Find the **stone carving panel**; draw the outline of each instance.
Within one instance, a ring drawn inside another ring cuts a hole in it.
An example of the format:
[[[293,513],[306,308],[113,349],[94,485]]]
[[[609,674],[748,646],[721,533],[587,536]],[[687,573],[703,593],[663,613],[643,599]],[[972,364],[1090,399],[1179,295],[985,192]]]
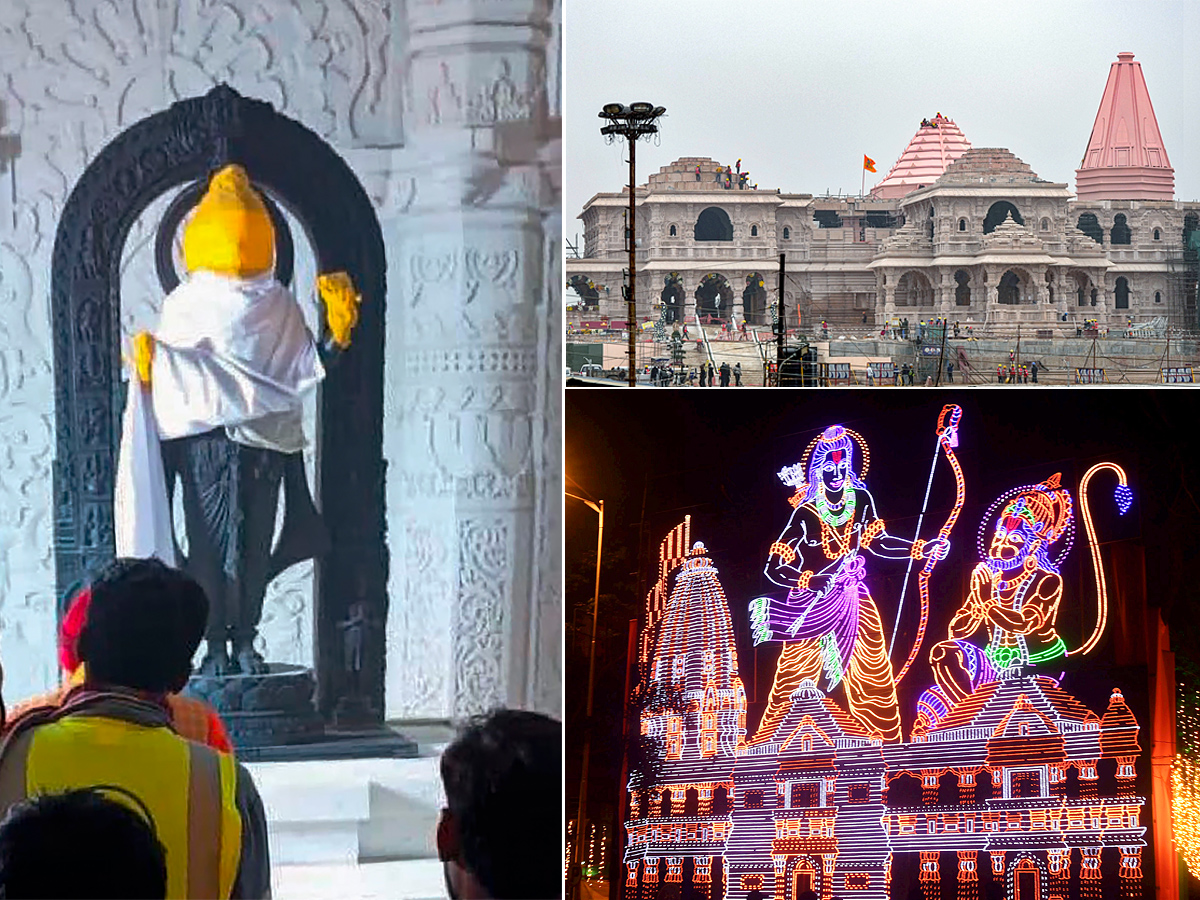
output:
[[[504,646],[511,604],[510,584],[513,562],[510,544],[510,524],[501,518],[460,520],[459,524],[457,618],[455,625],[454,661],[455,685],[453,711],[459,715],[479,712],[508,701],[501,689],[504,682]]]

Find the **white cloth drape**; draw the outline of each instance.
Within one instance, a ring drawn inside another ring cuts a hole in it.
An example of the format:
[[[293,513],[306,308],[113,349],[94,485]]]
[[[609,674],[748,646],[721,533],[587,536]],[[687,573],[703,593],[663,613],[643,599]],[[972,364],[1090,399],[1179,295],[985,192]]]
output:
[[[116,548],[118,556],[157,557],[170,564],[176,562],[159,441],[197,434],[222,426],[237,443],[289,453],[303,449],[302,404],[305,393],[317,386],[324,376],[316,345],[290,292],[271,277],[242,280],[199,270],[166,297],[156,333],[150,387],[143,387],[132,373],[124,419],[114,502]]]

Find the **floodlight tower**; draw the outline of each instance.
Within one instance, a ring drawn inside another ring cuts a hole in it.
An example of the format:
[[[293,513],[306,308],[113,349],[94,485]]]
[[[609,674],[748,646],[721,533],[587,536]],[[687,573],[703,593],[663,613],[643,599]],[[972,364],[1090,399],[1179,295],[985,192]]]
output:
[[[635,192],[635,146],[639,138],[657,133],[657,121],[665,112],[665,108],[645,102],[638,102],[627,106],[617,103],[606,104],[598,116],[610,122],[601,128],[601,132],[610,142],[624,136],[629,141],[629,210],[628,233],[629,271],[627,290],[627,324],[629,332],[629,354],[628,377],[630,386],[636,386],[636,270],[635,265],[636,247]]]

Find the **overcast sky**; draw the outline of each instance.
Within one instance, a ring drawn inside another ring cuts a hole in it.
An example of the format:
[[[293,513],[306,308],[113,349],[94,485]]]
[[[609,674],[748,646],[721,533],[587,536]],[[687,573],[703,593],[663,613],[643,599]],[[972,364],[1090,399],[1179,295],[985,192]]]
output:
[[[705,0],[582,0],[565,4],[565,234],[570,241],[583,231],[577,214],[596,192],[619,190],[627,178],[626,143],[606,145],[597,113],[605,103],[646,101],[667,107],[658,141],[638,143],[637,181],[682,156],[710,157],[730,166],[739,158],[761,190],[807,193],[859,192],[863,153],[876,160],[877,175],[867,174],[867,186],[884,177],[922,121],[940,111],[954,120],[974,147],[1007,147],[1043,178],[1074,186],[1075,171],[1086,147],[1110,67],[1119,51],[1132,51],[1142,67],[1175,178],[1177,200],[1200,199],[1200,2],[971,2],[931,0],[896,2],[762,0],[740,3]]]

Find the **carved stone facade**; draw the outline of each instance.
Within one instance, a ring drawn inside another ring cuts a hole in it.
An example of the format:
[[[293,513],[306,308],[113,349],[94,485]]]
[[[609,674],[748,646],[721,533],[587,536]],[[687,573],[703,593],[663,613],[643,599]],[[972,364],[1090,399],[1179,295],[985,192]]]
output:
[[[561,481],[558,322],[546,288],[558,278],[560,7],[549,0],[479,0],[444,3],[392,0],[205,0],[199,3],[145,0],[15,0],[0,5],[0,52],[9,74],[0,95],[0,651],[10,700],[46,688],[55,682],[53,521],[54,391],[49,304],[51,243],[68,194],[98,150],[133,122],[224,81],[310,127],[342,154],[366,189],[382,226],[388,264],[384,440],[390,568],[385,705],[388,717],[456,717],[502,703],[559,712],[561,598],[557,581],[539,574],[559,571]],[[270,657],[295,664],[312,662],[312,565],[286,572],[270,593],[262,627]],[[127,333],[151,320],[160,297],[152,262],[157,203],[133,226],[123,260],[121,328]],[[315,275],[312,251],[294,221],[297,291],[304,300]]]
[[[812,328],[824,318],[836,329],[875,327],[902,317],[916,321],[939,316],[1001,331],[1030,326],[1062,336],[1074,335],[1088,319],[1117,332],[1136,325],[1196,330],[1200,322],[1196,296],[1197,254],[1188,241],[1200,228],[1200,203],[1164,200],[1074,200],[1066,183],[1047,182],[1006,149],[974,148],[961,155],[934,181],[899,197],[834,198],[776,191],[739,189],[737,180],[723,181],[725,167],[708,158],[684,157],[654,173],[636,190],[637,306],[639,318],[657,318],[671,280],[683,286],[683,313],[769,327],[777,295],[779,254],[786,254],[785,308],[788,327]],[[567,260],[566,280],[592,286],[598,301],[580,311],[580,320],[628,316],[621,289],[628,258],[624,233],[628,192],[596,194],[579,215],[584,224],[583,256]],[[706,286],[722,285],[725,301],[715,305]],[[568,288],[568,300],[579,300],[578,292]]]

